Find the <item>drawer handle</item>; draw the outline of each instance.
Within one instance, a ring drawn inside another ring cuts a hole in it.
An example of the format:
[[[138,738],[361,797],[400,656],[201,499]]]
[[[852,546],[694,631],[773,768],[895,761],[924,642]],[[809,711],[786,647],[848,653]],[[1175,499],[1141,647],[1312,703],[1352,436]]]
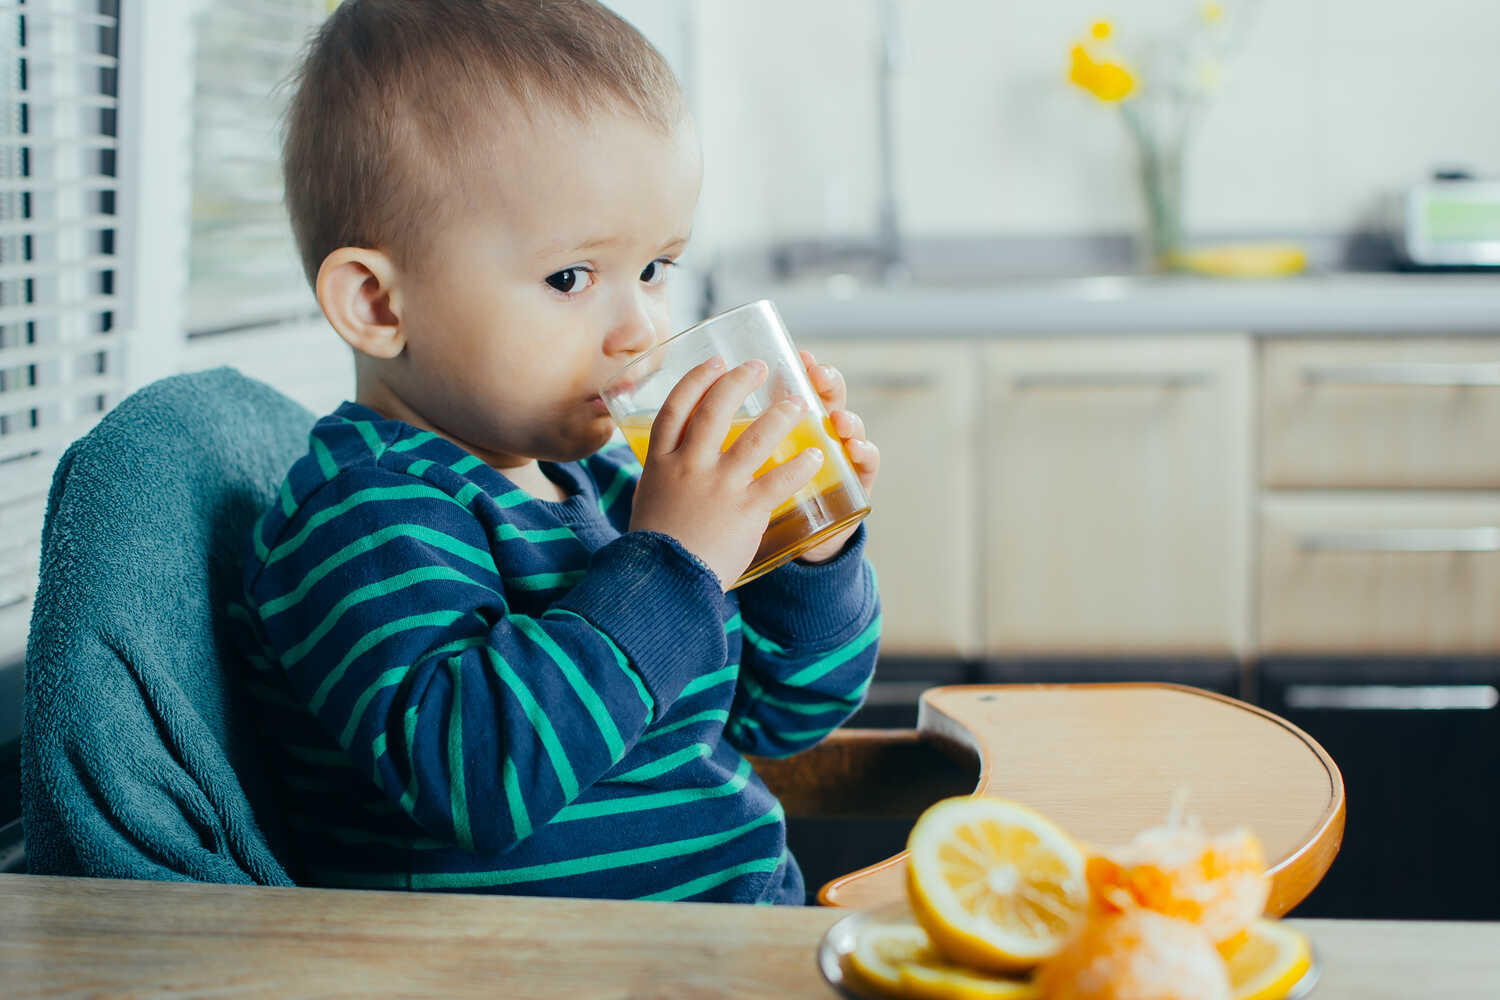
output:
[[[1305,552],[1372,553],[1483,553],[1500,551],[1500,527],[1479,527],[1459,529],[1399,529],[1368,531],[1332,532],[1301,535],[1298,548]]]
[[[1104,389],[1159,388],[1179,389],[1205,386],[1213,382],[1213,373],[1198,371],[1180,372],[1043,372],[1021,373],[1014,376],[1013,385],[1018,390],[1095,388]]]
[[[1327,709],[1347,711],[1374,710],[1489,710],[1500,704],[1500,692],[1493,685],[1436,685],[1414,686],[1378,685],[1289,685],[1284,693],[1287,707],[1297,709]]]
[[[846,381],[853,391],[912,392],[933,388],[936,384],[936,379],[932,375],[916,373],[873,375],[864,375],[853,373],[846,376]]]
[[[1500,387],[1500,363],[1371,363],[1367,364],[1305,367],[1302,372],[1303,381],[1309,384],[1363,386],[1492,387]]]

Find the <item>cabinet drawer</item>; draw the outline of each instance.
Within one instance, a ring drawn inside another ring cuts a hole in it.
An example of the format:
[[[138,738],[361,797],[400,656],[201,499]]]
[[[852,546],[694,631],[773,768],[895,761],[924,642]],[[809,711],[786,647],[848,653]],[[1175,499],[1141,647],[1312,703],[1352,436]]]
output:
[[[1462,488],[1500,489],[1500,339],[1421,339],[1394,341],[1269,341],[1261,344],[1262,382],[1260,398],[1262,481],[1267,487]]]
[[[1258,652],[1263,655],[1309,653],[1493,653],[1500,647],[1500,495],[1421,497],[1379,493],[1358,499],[1290,497],[1263,500],[1260,509],[1260,543]]]

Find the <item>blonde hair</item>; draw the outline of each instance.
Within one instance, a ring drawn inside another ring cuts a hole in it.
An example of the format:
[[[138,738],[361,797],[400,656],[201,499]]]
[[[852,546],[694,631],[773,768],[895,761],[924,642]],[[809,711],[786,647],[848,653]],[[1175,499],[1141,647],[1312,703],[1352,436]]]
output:
[[[604,105],[630,112],[668,132],[686,111],[678,82],[666,61],[635,28],[594,0],[344,0],[313,38],[293,83],[295,91],[286,114],[282,159],[286,202],[304,269],[313,284],[324,257],[344,245],[383,249],[405,264],[424,251],[425,239],[443,220],[444,195],[493,148],[494,128],[487,128],[508,100],[528,116],[550,107],[584,118]]]

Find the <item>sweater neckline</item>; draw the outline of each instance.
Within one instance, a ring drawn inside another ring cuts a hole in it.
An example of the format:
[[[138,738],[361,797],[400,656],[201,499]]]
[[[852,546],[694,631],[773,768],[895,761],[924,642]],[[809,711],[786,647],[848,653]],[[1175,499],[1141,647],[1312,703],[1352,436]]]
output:
[[[445,464],[453,464],[468,455],[480,463],[464,474],[495,499],[518,490],[527,496],[530,502],[559,520],[571,524],[585,524],[604,520],[596,485],[578,461],[558,462],[537,460],[544,476],[570,493],[562,500],[544,499],[517,485],[507,476],[450,439],[395,418],[389,418],[357,402],[344,401],[335,412],[337,417],[391,426],[395,432],[389,439],[393,442],[416,435],[428,435],[433,439],[429,446],[437,450],[432,460],[440,460],[442,450],[452,454]]]

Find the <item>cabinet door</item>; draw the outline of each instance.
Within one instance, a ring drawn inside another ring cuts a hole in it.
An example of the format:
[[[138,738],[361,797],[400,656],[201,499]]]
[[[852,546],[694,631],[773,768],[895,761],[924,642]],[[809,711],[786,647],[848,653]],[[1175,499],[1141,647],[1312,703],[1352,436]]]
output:
[[[1493,654],[1500,651],[1500,494],[1444,494],[1426,491],[1417,494],[1293,495],[1270,496],[1261,501],[1260,613],[1258,649],[1265,654],[1340,653],[1404,654],[1421,653]]]
[[[1125,338],[1006,342],[987,347],[985,424],[980,455],[986,478],[985,648],[1000,657],[1038,653],[1244,655],[1248,642],[1251,351],[1248,337]]]
[[[953,343],[882,343],[827,341],[802,344],[820,360],[841,370],[849,387],[849,407],[864,419],[869,437],[881,449],[882,467],[872,498],[868,555],[878,574],[884,616],[882,652],[913,655],[974,656],[978,646],[978,494],[974,431],[978,414],[977,347]]]

